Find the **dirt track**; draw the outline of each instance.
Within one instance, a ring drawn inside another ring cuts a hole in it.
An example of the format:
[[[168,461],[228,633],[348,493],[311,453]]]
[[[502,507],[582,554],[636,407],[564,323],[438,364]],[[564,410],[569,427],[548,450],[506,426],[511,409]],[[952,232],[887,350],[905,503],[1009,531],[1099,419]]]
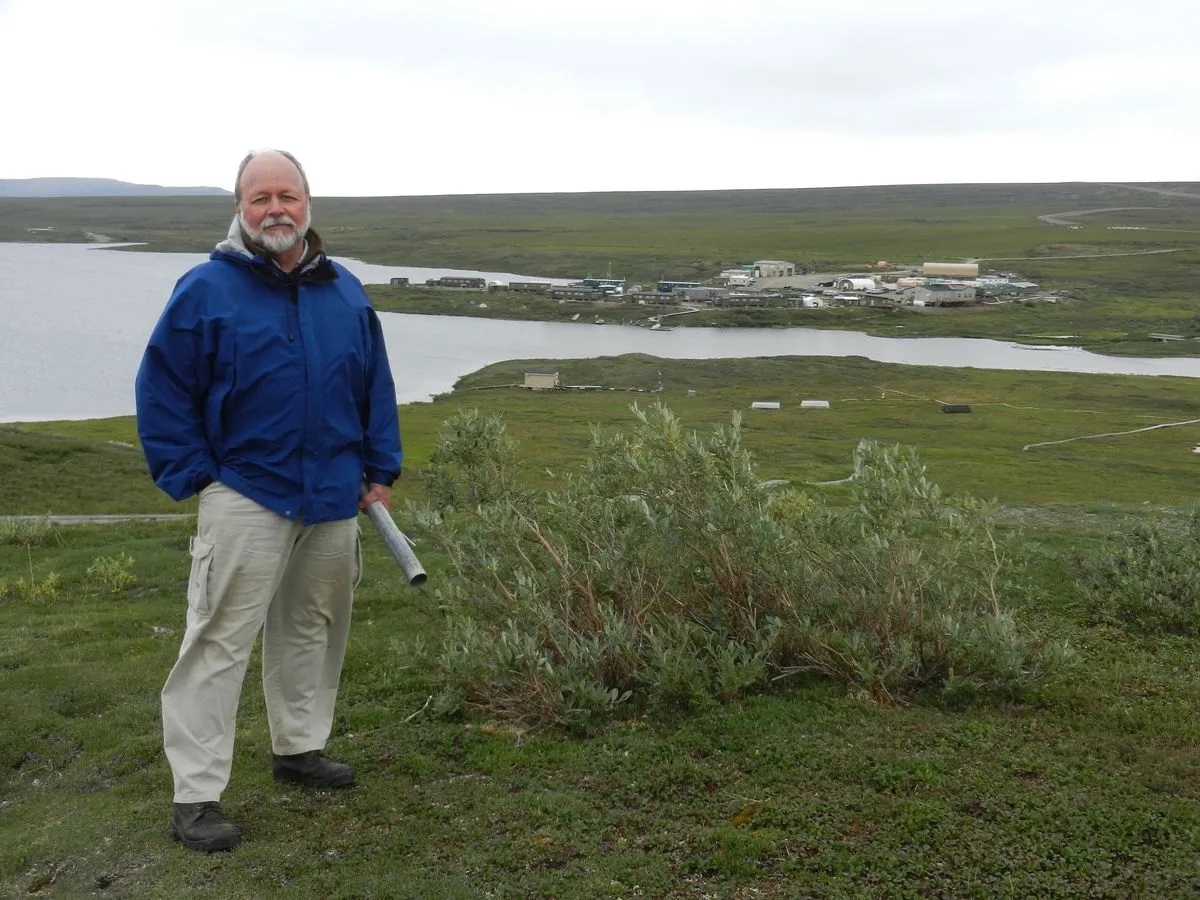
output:
[[[109,524],[134,521],[167,521],[193,519],[195,514],[99,514],[95,515],[57,515],[35,516],[0,516],[0,524],[8,522],[31,524],[41,523],[49,525]]]

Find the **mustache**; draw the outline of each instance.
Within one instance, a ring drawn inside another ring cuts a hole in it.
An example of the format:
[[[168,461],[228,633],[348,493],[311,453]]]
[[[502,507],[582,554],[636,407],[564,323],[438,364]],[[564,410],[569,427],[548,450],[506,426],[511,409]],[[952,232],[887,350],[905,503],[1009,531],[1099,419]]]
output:
[[[263,219],[260,224],[260,229],[278,225],[287,225],[295,229],[298,227],[295,221],[289,216],[285,214],[275,216],[269,216]]]

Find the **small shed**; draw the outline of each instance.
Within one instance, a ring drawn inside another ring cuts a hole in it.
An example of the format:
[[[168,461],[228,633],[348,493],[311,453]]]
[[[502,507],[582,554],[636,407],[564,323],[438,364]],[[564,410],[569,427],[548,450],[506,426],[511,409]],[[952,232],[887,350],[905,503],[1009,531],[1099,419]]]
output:
[[[777,401],[756,401],[751,403],[751,408],[757,410],[777,410],[781,408],[781,403]]]
[[[524,387],[533,390],[546,390],[555,389],[560,386],[559,373],[556,371],[547,371],[536,370],[524,372]]]
[[[802,409],[826,409],[830,408],[829,402],[825,400],[803,400],[800,405]]]

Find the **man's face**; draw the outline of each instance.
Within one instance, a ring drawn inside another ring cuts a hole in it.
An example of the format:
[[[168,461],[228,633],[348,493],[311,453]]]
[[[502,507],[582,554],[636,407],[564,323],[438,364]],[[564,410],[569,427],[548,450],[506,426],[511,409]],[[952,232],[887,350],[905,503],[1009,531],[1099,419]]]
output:
[[[241,181],[241,198],[236,207],[241,226],[253,240],[275,255],[285,254],[294,249],[303,239],[310,225],[310,205],[299,171],[287,158],[270,153],[251,159],[243,171]]]

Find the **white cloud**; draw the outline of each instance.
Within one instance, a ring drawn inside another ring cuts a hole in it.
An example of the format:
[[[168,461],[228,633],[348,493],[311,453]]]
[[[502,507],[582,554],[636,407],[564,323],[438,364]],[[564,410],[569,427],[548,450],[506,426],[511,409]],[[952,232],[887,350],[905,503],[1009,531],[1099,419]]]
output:
[[[269,0],[218,3],[207,0],[13,0],[0,6],[0,77],[8,84],[6,141],[0,145],[0,177],[85,174],[143,182],[228,185],[240,154],[254,146],[287,146],[304,160],[318,195],[762,187],[942,181],[1185,180],[1193,178],[1200,114],[1188,99],[1200,85],[1200,64],[1186,39],[1200,21],[1194,5],[1174,0],[1102,5],[1080,0],[899,0],[743,0],[739,2],[641,0],[567,4],[556,0],[345,0],[338,4]]]

